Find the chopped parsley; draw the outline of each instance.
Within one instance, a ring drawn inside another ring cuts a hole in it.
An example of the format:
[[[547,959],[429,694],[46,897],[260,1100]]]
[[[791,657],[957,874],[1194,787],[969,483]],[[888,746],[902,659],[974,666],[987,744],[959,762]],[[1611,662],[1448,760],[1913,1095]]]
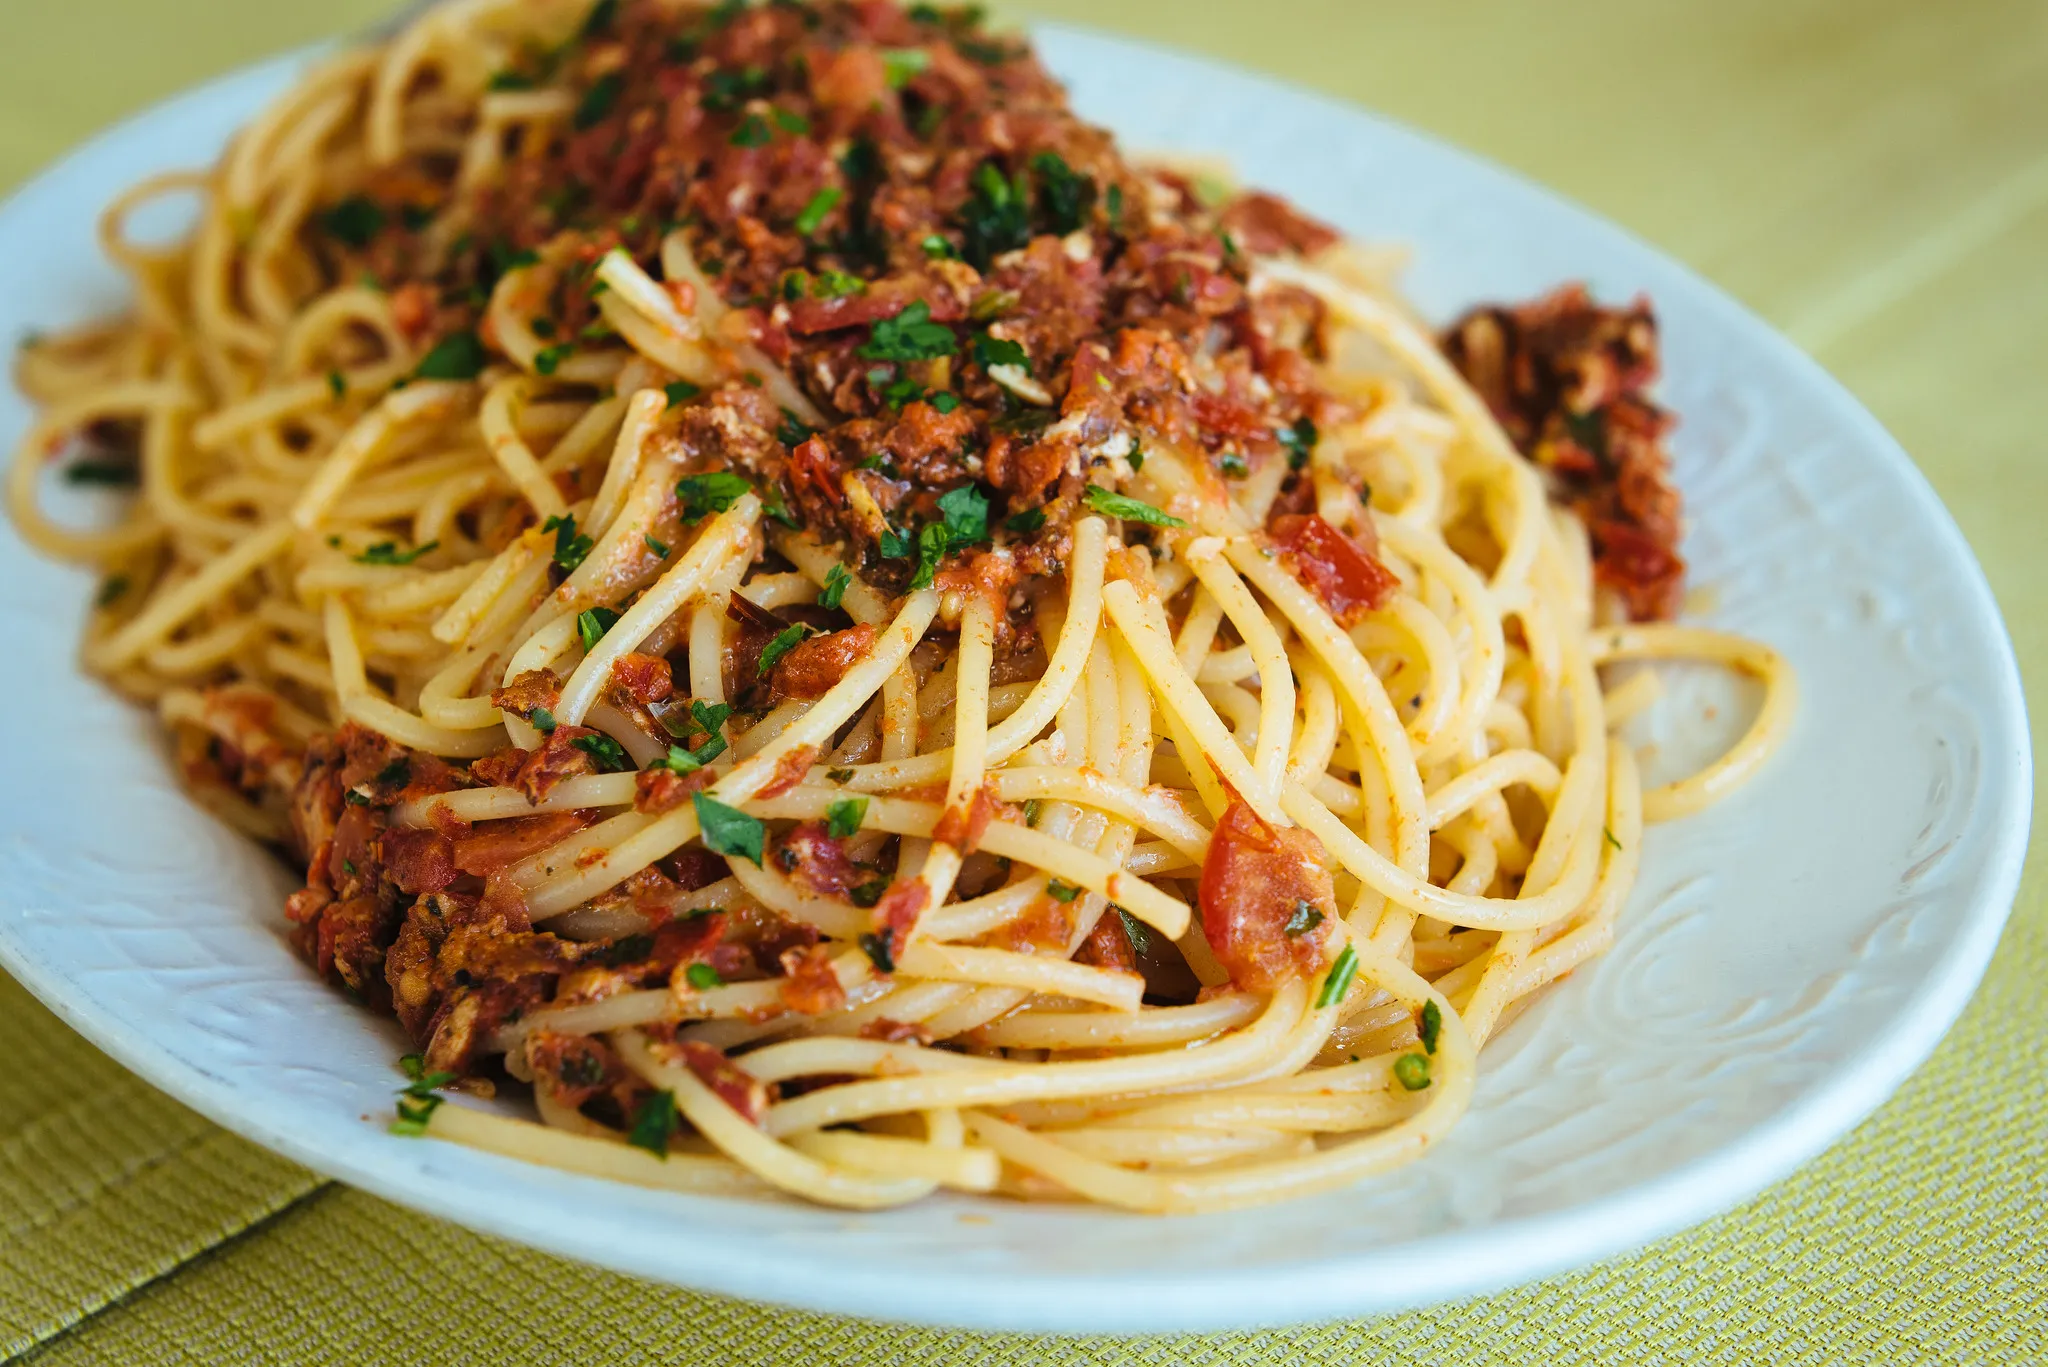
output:
[[[952,413],[959,407],[960,401],[957,396],[949,392],[941,392],[934,394],[927,394],[926,400],[934,410],[943,415]]]
[[[528,722],[544,735],[552,734],[558,723],[551,711],[544,707],[535,707],[527,716]]]
[[[404,552],[398,551],[395,543],[389,541],[372,544],[359,554],[351,557],[355,562],[369,565],[398,566],[409,565],[438,547],[439,541],[434,540]]]
[[[849,889],[848,896],[853,904],[864,909],[875,907],[889,886],[885,880],[876,879]]]
[[[140,482],[140,470],[136,465],[123,461],[80,460],[65,467],[64,478],[67,483],[82,485],[119,486],[134,486]]]
[[[388,215],[382,207],[366,196],[353,195],[322,211],[316,219],[323,233],[359,250],[366,247],[387,227]]]
[[[846,297],[863,293],[866,288],[866,282],[858,276],[832,268],[824,268],[811,281],[809,291],[813,298],[829,299]]]
[[[1028,509],[1008,515],[1003,524],[1006,530],[1020,534],[1028,535],[1041,529],[1046,521],[1046,515],[1042,509]]]
[[[692,750],[679,745],[670,745],[667,754],[650,761],[649,769],[665,769],[678,774],[686,774],[698,771],[726,750],[728,745],[723,736],[714,731],[704,743]]]
[[[1232,479],[1242,478],[1249,474],[1249,465],[1242,455],[1233,451],[1224,451],[1219,455],[1217,463],[1221,474]]]
[[[877,973],[892,974],[895,968],[890,950],[890,936],[886,933],[865,933],[859,936],[859,945],[869,958]]]
[[[763,646],[757,665],[757,672],[763,677],[768,676],[785,655],[809,634],[809,628],[798,622],[779,632]]]
[[[685,973],[686,980],[691,988],[698,991],[703,991],[725,985],[722,976],[715,967],[708,963],[698,962],[689,965]]]
[[[1603,825],[1602,831],[1604,840],[1618,852],[1622,851],[1623,847],[1609,827]]]
[[[766,71],[758,66],[749,66],[737,71],[720,69],[712,71],[704,78],[702,102],[705,109],[713,112],[726,113],[737,109],[750,97],[767,91],[771,83]]]
[[[912,78],[929,67],[931,59],[929,53],[922,49],[910,48],[906,49],[886,49],[881,53],[884,66],[885,78],[890,88],[899,90],[905,87]]]
[[[994,257],[1029,244],[1032,229],[1021,176],[1007,179],[998,165],[991,161],[982,163],[973,177],[971,197],[961,211],[965,259],[985,272]]]
[[[1041,800],[1034,798],[1026,801],[1023,807],[1026,827],[1036,828],[1042,806]]]
[[[947,492],[937,499],[937,505],[950,548],[960,548],[988,539],[988,498],[974,485],[963,485]]]
[[[834,782],[842,785],[852,780],[855,776],[855,771],[851,768],[833,768],[828,771],[828,777]]]
[[[1041,151],[1030,162],[1036,181],[1039,212],[1052,232],[1064,235],[1081,229],[1094,202],[1096,187],[1092,181],[1074,172],[1062,158],[1050,151]]]
[[[665,559],[670,553],[671,549],[668,544],[657,539],[651,535],[643,534],[643,542],[647,550],[659,557]]]
[[[109,607],[126,593],[131,584],[127,575],[115,574],[104,580],[99,589],[95,599],[95,605],[100,608]]]
[[[687,523],[694,523],[714,512],[724,512],[743,495],[751,491],[751,486],[745,478],[726,471],[686,476],[676,484],[676,494],[682,505],[682,518]]]
[[[1288,938],[1294,938],[1312,931],[1324,921],[1324,914],[1310,902],[1306,900],[1300,900],[1284,925],[1283,932]]]
[[[1357,970],[1358,956],[1354,946],[1347,943],[1337,957],[1327,975],[1315,1003],[1316,1009],[1323,1009],[1341,1002],[1349,990]]]
[[[935,580],[937,569],[949,549],[949,536],[944,523],[931,523],[920,529],[917,538],[918,564],[908,587],[914,591],[930,587]]]
[[[488,352],[474,331],[464,330],[440,339],[423,358],[414,372],[415,378],[435,380],[473,380],[481,373],[489,359]]]
[[[746,148],[756,148],[768,145],[772,140],[773,135],[766,120],[759,114],[750,112],[740,122],[728,139],[730,145]]]
[[[818,599],[820,605],[828,609],[837,610],[840,606],[846,590],[852,582],[852,576],[843,564],[834,564],[828,571]]]
[[[572,123],[577,132],[586,130],[601,122],[610,115],[624,89],[625,81],[623,73],[615,70],[600,76],[583,94],[573,114]]]
[[[1431,1082],[1429,1060],[1424,1054],[1407,1054],[1397,1059],[1393,1066],[1394,1076],[1403,1088],[1409,1091],[1418,1091],[1428,1088]]]
[[[1099,512],[1126,520],[1162,527],[1187,527],[1187,522],[1139,500],[1091,484],[1085,491],[1084,498],[1089,507]]]
[[[830,836],[839,839],[846,839],[859,831],[869,805],[869,799],[864,797],[842,799],[834,802],[827,809],[827,829]]]
[[[771,119],[777,127],[790,134],[799,136],[809,133],[811,126],[809,120],[800,114],[774,106],[770,112]]]
[[[346,395],[348,387],[346,377],[338,370],[330,370],[326,377],[327,383],[330,393],[334,400],[338,401]]]
[[[828,214],[837,206],[845,193],[838,186],[827,186],[815,193],[793,221],[793,228],[801,235],[808,236],[819,228]]]
[[[534,370],[542,376],[551,376],[558,370],[561,361],[572,355],[575,349],[574,343],[564,342],[538,349],[534,357]]]
[[[677,1126],[677,1115],[672,1092],[664,1089],[651,1092],[638,1109],[627,1136],[627,1143],[645,1150],[666,1162],[670,1140]]]
[[[600,606],[587,609],[578,614],[576,621],[577,630],[586,654],[594,650],[596,645],[619,619],[620,614],[611,609]]]
[[[549,517],[542,525],[542,532],[552,531],[556,534],[552,557],[552,563],[566,573],[571,573],[579,567],[594,547],[594,540],[586,534],[579,534],[574,514]]]
[[[1134,446],[1127,458],[1127,462],[1134,473],[1142,469],[1145,459],[1145,453],[1142,448]]]
[[[633,767],[630,759],[619,742],[606,734],[573,737],[571,747],[591,755],[598,765],[600,772],[608,773],[629,771]]]
[[[1276,430],[1275,437],[1288,452],[1289,469],[1299,470],[1306,466],[1318,439],[1318,429],[1311,419],[1304,417],[1292,424]]]
[[[761,821],[702,792],[696,792],[692,798],[705,846],[716,853],[732,857],[742,857],[759,866],[762,860],[765,830]]]
[[[928,235],[921,241],[921,247],[926,257],[933,259],[957,259],[959,254],[949,241],[940,234],[933,233]]]
[[[860,347],[857,354],[866,359],[901,361],[936,358],[956,354],[958,341],[950,327],[931,322],[929,305],[919,299],[894,317],[877,321],[873,326],[869,340]]]
[[[1113,908],[1120,920],[1125,936],[1131,947],[1134,954],[1143,955],[1149,950],[1151,941],[1150,933],[1144,924],[1132,916],[1121,905]]]
[[[1047,893],[1056,901],[1062,903],[1072,903],[1083,889],[1058,879],[1050,879],[1047,885]]]
[[[777,439],[786,447],[793,449],[814,435],[814,430],[799,420],[793,412],[783,409],[783,419],[777,429]]]
[[[1436,1002],[1432,999],[1426,1002],[1421,1010],[1418,1033],[1420,1040],[1428,1053],[1433,1054],[1436,1050],[1441,1028],[1442,1016]]]
[[[685,380],[677,380],[664,386],[663,391],[668,401],[667,407],[672,408],[682,403],[698,398],[703,392],[700,386]]]
[[[1017,342],[992,336],[986,333],[973,335],[971,342],[974,360],[986,370],[1001,365],[1012,365],[1029,372],[1030,358],[1024,347]]]

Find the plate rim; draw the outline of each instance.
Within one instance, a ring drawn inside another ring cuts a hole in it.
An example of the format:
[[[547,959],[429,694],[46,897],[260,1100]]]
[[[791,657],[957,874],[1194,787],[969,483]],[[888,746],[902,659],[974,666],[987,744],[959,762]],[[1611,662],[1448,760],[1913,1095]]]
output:
[[[972,1271],[905,1289],[905,1275],[879,1267],[837,1267],[830,1278],[789,1285],[786,1252],[710,1246],[692,1257],[690,1240],[675,1240],[651,1260],[644,1245],[607,1242],[599,1220],[544,1226],[518,1216],[523,1204],[453,1199],[374,1146],[324,1145],[278,1122],[231,1083],[179,1058],[78,987],[0,923],[0,965],[70,1027],[138,1076],[229,1131],[332,1179],[491,1236],[685,1289],[873,1321],[996,1332],[1161,1333],[1264,1327],[1398,1311],[1527,1284],[1631,1250],[1722,1213],[1784,1178],[1863,1121],[1926,1060],[1973,996],[2004,930],[2019,886],[2031,826],[2033,757],[2024,693],[2010,634],[1980,563],[1946,506],[1905,450],[1850,391],[1777,329],[1689,265],[1586,206],[1478,153],[1362,105],[1179,47],[1083,25],[1039,21],[1031,29],[1222,74],[1338,118],[1369,120],[1385,133],[1485,172],[1568,212],[1590,231],[1624,241],[1688,281],[1697,304],[1739,325],[1768,359],[1829,399],[1835,420],[1852,426],[1903,480],[1926,524],[1961,566],[1975,613],[1990,629],[1997,708],[1987,720],[1987,749],[2012,745],[2006,790],[1984,794],[1997,823],[1979,893],[1899,1009],[1892,1026],[1843,1070],[1725,1144],[1654,1178],[1556,1210],[1390,1244],[1406,1274],[1390,1288],[1360,1289],[1389,1268],[1385,1252],[1262,1264],[1252,1273],[1130,1274],[1110,1281],[1073,1274],[1005,1274],[994,1287]],[[184,102],[222,97],[227,86],[268,82],[342,46],[328,40],[264,58],[171,93],[75,145],[16,186],[0,204],[0,221],[91,154],[139,134]],[[474,1152],[464,1157],[519,1173],[528,1165]]]

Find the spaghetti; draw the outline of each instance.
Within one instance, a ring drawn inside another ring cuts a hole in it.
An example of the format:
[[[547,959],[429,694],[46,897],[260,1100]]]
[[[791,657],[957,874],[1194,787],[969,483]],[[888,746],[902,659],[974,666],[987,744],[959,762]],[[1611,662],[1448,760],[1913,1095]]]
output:
[[[1795,689],[1781,657],[1757,643],[1659,623],[1679,575],[1648,309],[1609,314],[1576,293],[1467,320],[1441,348],[1392,293],[1391,266],[1267,195],[1235,192],[1199,170],[1137,167],[1074,115],[1025,46],[959,11],[869,3],[455,0],[380,47],[324,63],[240,135],[215,171],[148,181],[107,211],[103,245],[136,281],[134,314],[27,348],[20,379],[44,408],[11,472],[10,509],[33,544],[106,573],[84,652],[90,669],[161,712],[194,793],[229,823],[306,861],[286,914],[318,970],[399,1020],[420,1045],[395,1127],[632,1183],[880,1208],[946,1188],[1174,1211],[1221,1209],[1331,1189],[1423,1154],[1467,1107],[1483,1042],[1612,939],[1647,822],[1690,814],[1751,777],[1786,731]],[[1763,711],[1737,747],[1696,777],[1645,792],[1618,722],[1655,701],[1643,675],[1604,692],[1604,665],[1680,657],[1716,660],[1763,681]],[[111,529],[71,530],[41,511],[47,470],[140,485]],[[130,215],[171,193],[199,198],[196,234],[168,249],[131,240]],[[539,1123],[442,1097],[531,1083]]]

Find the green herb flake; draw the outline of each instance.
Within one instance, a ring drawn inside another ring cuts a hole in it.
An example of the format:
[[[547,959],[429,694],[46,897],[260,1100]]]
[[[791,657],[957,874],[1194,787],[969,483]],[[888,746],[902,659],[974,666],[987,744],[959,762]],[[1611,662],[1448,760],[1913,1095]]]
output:
[[[833,768],[828,770],[828,777],[832,782],[843,785],[851,781],[856,776],[854,768]]]
[[[824,268],[812,280],[808,289],[812,297],[820,299],[834,299],[860,294],[866,290],[866,282],[858,276],[833,268]]]
[[[1141,470],[1146,458],[1144,450],[1140,447],[1134,447],[1127,457],[1127,462],[1134,473]]]
[[[360,553],[351,557],[355,562],[368,565],[395,566],[407,566],[438,547],[439,542],[436,540],[403,552],[398,551],[394,542],[381,542],[373,544]]]
[[[765,830],[761,821],[702,792],[696,792],[692,798],[705,846],[717,854],[744,858],[757,865],[761,864]]]
[[[654,554],[659,558],[666,559],[672,550],[668,544],[657,539],[650,535],[643,534],[643,543],[648,551]]]
[[[542,376],[551,376],[556,373],[562,361],[572,355],[575,349],[575,343],[565,342],[541,348],[534,354],[533,363],[535,371]]]
[[[1294,938],[1312,931],[1324,921],[1324,914],[1310,902],[1306,900],[1300,900],[1284,925],[1283,932],[1288,938]]]
[[[952,414],[959,406],[961,401],[957,396],[949,392],[941,392],[928,395],[926,400],[934,410],[943,415]]]
[[[594,547],[594,540],[589,536],[578,532],[574,514],[549,516],[540,529],[556,533],[551,562],[565,573],[573,573],[583,562]]]
[[[423,358],[414,372],[414,377],[419,379],[460,381],[473,380],[482,372],[489,360],[488,352],[474,331],[464,330],[440,339]]]
[[[1397,1059],[1392,1068],[1396,1079],[1404,1089],[1412,1092],[1427,1089],[1431,1083],[1429,1059],[1423,1054],[1406,1054]]]
[[[126,575],[116,574],[110,576],[102,582],[95,599],[95,605],[102,609],[110,606],[121,598],[127,591],[131,582]]]
[[[1441,1011],[1433,999],[1425,1002],[1420,1015],[1418,1032],[1420,1040],[1429,1054],[1435,1054],[1441,1029],[1442,1020]]]
[[[827,609],[836,610],[840,607],[846,590],[854,580],[843,564],[834,564],[828,571],[818,599],[819,604]]]
[[[1605,842],[1610,845],[1619,853],[1624,849],[1622,845],[1607,826],[1603,825],[1602,831]]]
[[[1010,532],[1027,535],[1037,532],[1045,525],[1046,515],[1042,509],[1027,509],[1009,515],[1004,522],[1004,528]]]
[[[346,378],[340,370],[331,370],[327,373],[326,380],[330,394],[335,401],[339,401],[347,395],[348,386]]]
[[[848,839],[860,829],[869,805],[869,799],[864,797],[837,800],[829,805],[827,812],[827,824],[828,834],[837,839]]]
[[[946,238],[939,234],[933,233],[928,235],[921,241],[921,248],[926,257],[932,259],[958,259],[959,253]]]
[[[677,1115],[672,1092],[664,1089],[651,1092],[638,1109],[627,1136],[627,1143],[653,1154],[665,1162],[668,1156],[670,1140],[677,1127]]]
[[[929,67],[931,59],[929,52],[922,49],[909,48],[905,49],[886,49],[881,53],[887,83],[891,89],[901,90],[917,75]]]
[[[1183,520],[1172,516],[1149,504],[1095,485],[1089,485],[1083,497],[1090,508],[1110,516],[1154,526],[1180,528],[1189,525]]]
[[[866,359],[901,361],[936,358],[955,354],[958,348],[956,336],[949,327],[931,322],[929,305],[920,299],[895,316],[874,323],[869,340],[860,347],[857,354]]]
[[[558,723],[552,712],[543,707],[536,707],[528,714],[527,721],[544,735],[552,734]]]
[[[1042,807],[1042,803],[1040,799],[1033,798],[1026,801],[1023,807],[1026,827],[1035,828],[1039,818]]]
[[[340,201],[317,215],[317,223],[324,233],[354,248],[366,248],[388,225],[388,215],[380,205],[363,195],[354,195]]]
[[[865,909],[874,907],[889,887],[885,880],[877,879],[864,884],[859,885],[849,890],[848,896],[854,905]]]
[[[844,191],[838,186],[827,186],[816,192],[809,200],[793,221],[795,232],[807,237],[818,229],[829,214],[843,198]]]
[[[798,622],[779,632],[763,646],[757,665],[757,673],[764,678],[773,672],[775,667],[809,632],[809,628]]]
[[[938,567],[948,550],[949,536],[944,523],[932,523],[920,528],[917,539],[918,564],[908,587],[913,591],[928,588],[934,583]]]
[[[620,614],[609,608],[600,606],[587,609],[578,614],[576,625],[584,651],[588,654],[619,619]]]
[[[1289,469],[1299,470],[1307,466],[1318,439],[1318,431],[1314,422],[1306,416],[1292,424],[1276,430],[1275,437],[1288,452]]]
[[[1047,894],[1056,901],[1064,904],[1073,902],[1083,889],[1058,879],[1050,879],[1047,885]]]
[[[1217,463],[1220,472],[1225,478],[1239,479],[1249,475],[1249,465],[1242,455],[1233,451],[1224,451],[1219,455]]]
[[[78,460],[64,468],[64,478],[67,483],[78,485],[92,485],[116,487],[131,487],[140,483],[140,469],[135,465],[126,461],[94,460]]]
[[[751,491],[751,486],[745,478],[727,471],[717,471],[685,477],[676,484],[676,494],[681,504],[681,516],[686,523],[695,523],[712,513],[721,513],[727,510],[741,497]]]
[[[768,145],[772,140],[773,135],[766,120],[758,113],[750,112],[741,121],[728,138],[729,145],[746,148],[756,148]]]
[[[1347,942],[1334,962],[1325,979],[1315,1003],[1316,1009],[1324,1009],[1335,1005],[1342,1001],[1349,990],[1357,971],[1358,957],[1355,947]]]
[[[974,359],[985,371],[1000,365],[1012,365],[1029,372],[1031,359],[1024,347],[1017,342],[992,336],[986,333],[973,335],[971,342]]]
[[[885,975],[894,973],[893,958],[890,949],[890,936],[885,933],[865,933],[859,936],[858,942],[877,972]]]
[[[715,967],[707,963],[698,962],[689,965],[685,973],[686,980],[692,989],[698,991],[705,991],[725,985],[722,976]]]
[[[1093,181],[1076,173],[1061,157],[1051,151],[1042,151],[1032,158],[1031,167],[1036,183],[1039,214],[1053,232],[1063,235],[1077,231],[1084,225],[1095,198],[1096,188]]]
[[[586,130],[601,122],[610,115],[624,89],[625,79],[623,73],[615,70],[600,76],[583,94],[573,114],[572,125],[578,131]]]
[[[633,768],[632,762],[618,741],[607,735],[576,736],[570,743],[573,748],[591,755],[602,773],[626,772]]]
[[[1114,909],[1121,922],[1122,928],[1134,954],[1143,955],[1150,949],[1151,937],[1149,929],[1119,905]]]
[[[937,499],[937,508],[941,513],[949,547],[956,550],[988,539],[988,498],[974,485],[963,485],[947,492]]]
[[[708,733],[718,733],[730,717],[733,709],[730,704],[714,704],[701,701],[693,701],[690,708],[692,718],[702,730]]]
[[[785,132],[799,136],[809,133],[811,125],[808,119],[795,112],[775,107],[770,110],[770,116],[774,124]]]
[[[671,408],[700,397],[703,391],[700,386],[685,380],[677,380],[664,386],[663,391],[667,399],[667,407]]]

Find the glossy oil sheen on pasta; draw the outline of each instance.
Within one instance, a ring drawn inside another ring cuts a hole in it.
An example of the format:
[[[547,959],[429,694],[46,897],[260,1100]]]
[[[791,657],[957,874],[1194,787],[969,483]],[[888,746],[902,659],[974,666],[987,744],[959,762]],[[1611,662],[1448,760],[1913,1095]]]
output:
[[[207,173],[154,179],[109,208],[104,245],[135,281],[133,313],[25,348],[19,377],[43,410],[11,472],[10,510],[32,543],[106,574],[85,650],[92,669],[162,714],[196,798],[307,870],[285,913],[314,968],[401,1022],[420,1044],[393,1128],[650,1186],[884,1207],[948,1188],[1171,1211],[1225,1209],[1344,1185],[1423,1154],[1467,1108],[1483,1042],[1613,938],[1646,823],[1688,815],[1754,774],[1790,723],[1795,687],[1779,655],[1758,643],[1662,623],[1680,584],[1648,308],[1611,313],[1574,292],[1470,317],[1440,346],[1392,292],[1392,260],[1199,168],[1138,168],[1072,113],[1022,41],[929,6],[462,0],[311,72]],[[1760,677],[1765,701],[1742,741],[1696,776],[1646,792],[1616,727],[1657,698],[1653,673],[1603,689],[1602,666],[1684,655]],[[119,522],[81,531],[48,519],[39,495],[58,476],[139,485]],[[173,249],[130,241],[129,214],[167,193],[197,193],[200,227]],[[456,1098],[529,1083],[540,1124]]]

